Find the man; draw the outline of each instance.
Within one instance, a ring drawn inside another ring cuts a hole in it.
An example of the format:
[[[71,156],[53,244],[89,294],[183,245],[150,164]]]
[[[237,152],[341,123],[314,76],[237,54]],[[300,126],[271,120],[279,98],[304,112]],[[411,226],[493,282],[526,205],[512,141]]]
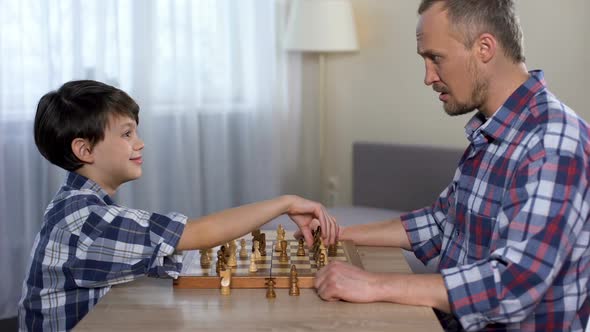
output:
[[[400,219],[340,229],[339,239],[352,239],[356,244],[399,247],[411,250],[425,263],[435,258],[440,260],[437,274],[410,275],[370,273],[342,263],[333,262],[318,273],[315,285],[322,299],[358,302],[386,301],[434,307],[446,329],[532,331],[582,331],[587,324],[590,311],[589,283],[590,269],[590,196],[589,192],[590,160],[589,128],[586,123],[548,91],[541,71],[527,72],[522,49],[522,35],[512,0],[422,0],[417,27],[417,50],[426,65],[425,83],[437,92],[445,110],[451,116],[477,111],[465,128],[470,144],[460,161],[453,180],[432,206],[404,215]]]

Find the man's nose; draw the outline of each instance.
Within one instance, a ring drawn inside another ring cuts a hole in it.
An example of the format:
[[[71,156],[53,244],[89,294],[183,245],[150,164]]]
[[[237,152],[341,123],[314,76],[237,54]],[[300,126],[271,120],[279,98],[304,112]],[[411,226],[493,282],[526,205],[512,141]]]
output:
[[[425,71],[424,84],[428,86],[429,86],[438,81],[439,81],[439,77],[435,69],[432,65],[427,62],[426,61],[425,67]]]

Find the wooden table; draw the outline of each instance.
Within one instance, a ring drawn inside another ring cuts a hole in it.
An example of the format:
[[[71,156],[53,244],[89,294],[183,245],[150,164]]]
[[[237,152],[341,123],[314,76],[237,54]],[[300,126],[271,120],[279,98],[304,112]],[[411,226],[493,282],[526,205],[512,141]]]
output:
[[[222,296],[217,289],[173,289],[171,280],[143,278],[134,282],[114,287],[84,319],[77,326],[76,331],[137,330],[146,331],[213,330],[226,331],[324,331],[331,330],[340,332],[349,331],[426,331],[431,332],[443,331],[431,308],[384,303],[359,304],[343,302],[327,302],[320,299],[313,289],[302,289],[299,297],[288,296],[288,289],[276,289],[277,298],[272,300],[265,299],[265,289],[232,289],[230,296]],[[396,272],[411,273],[400,249],[373,247],[359,247],[358,250],[366,270],[377,272]]]

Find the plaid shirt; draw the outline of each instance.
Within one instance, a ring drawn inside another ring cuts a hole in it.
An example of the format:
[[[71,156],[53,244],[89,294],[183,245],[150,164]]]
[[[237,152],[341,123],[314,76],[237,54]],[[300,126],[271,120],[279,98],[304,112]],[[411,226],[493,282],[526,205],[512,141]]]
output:
[[[181,256],[173,253],[183,231],[187,218],[182,215],[172,213],[167,216],[118,206],[95,182],[75,173],[68,173],[64,184],[46,210],[42,227],[35,240],[31,256],[30,270],[23,284],[23,296],[19,304],[19,321],[21,330],[44,331],[59,331],[72,329],[97,303],[110,289],[112,285],[130,281],[144,275],[162,277],[177,276],[181,268]]]
[[[439,268],[446,286],[452,312],[465,330],[556,331],[584,331],[590,312],[589,282],[590,278],[590,146],[588,125],[546,89],[542,71],[532,71],[529,79],[515,91],[498,111],[487,120],[480,114],[476,114],[465,127],[470,144],[460,161],[452,182],[432,206],[401,216],[415,255],[425,263],[436,257],[440,259]]]

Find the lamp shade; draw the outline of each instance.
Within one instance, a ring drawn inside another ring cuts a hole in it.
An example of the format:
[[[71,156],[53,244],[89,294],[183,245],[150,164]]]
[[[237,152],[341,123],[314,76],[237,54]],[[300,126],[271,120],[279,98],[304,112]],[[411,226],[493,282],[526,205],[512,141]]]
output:
[[[358,49],[358,44],[354,19],[351,3],[347,0],[292,0],[284,43],[284,47],[288,50],[306,52],[335,52],[354,51]]]

